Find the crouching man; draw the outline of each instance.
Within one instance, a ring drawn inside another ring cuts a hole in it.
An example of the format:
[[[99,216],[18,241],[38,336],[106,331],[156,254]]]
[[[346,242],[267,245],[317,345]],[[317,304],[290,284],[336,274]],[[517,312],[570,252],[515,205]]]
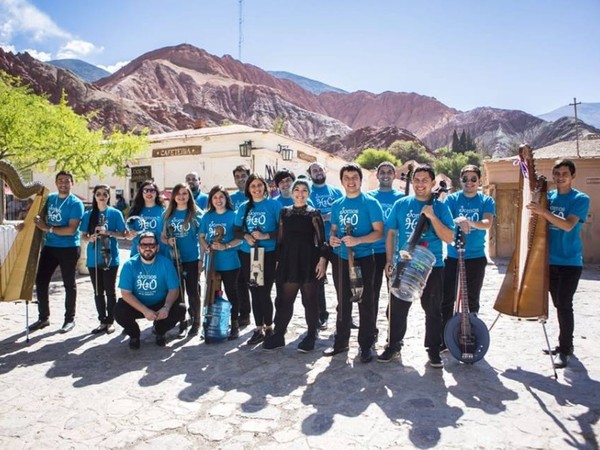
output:
[[[152,232],[145,232],[140,235],[138,247],[139,254],[135,255],[123,265],[119,281],[122,297],[117,303],[114,312],[116,322],[123,327],[126,334],[130,336],[129,347],[133,349],[140,349],[140,329],[136,320],[144,317],[149,321],[153,321],[156,334],[156,344],[164,347],[166,343],[165,333],[185,318],[185,306],[180,303],[175,303],[179,294],[178,276],[174,266],[170,260],[158,253],[159,249],[156,237]]]

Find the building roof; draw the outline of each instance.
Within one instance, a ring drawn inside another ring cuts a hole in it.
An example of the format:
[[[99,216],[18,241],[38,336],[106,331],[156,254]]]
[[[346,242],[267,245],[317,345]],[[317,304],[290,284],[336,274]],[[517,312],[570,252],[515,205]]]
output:
[[[255,132],[265,133],[269,130],[253,128],[245,125],[234,124],[236,125],[231,125],[215,127],[208,127],[197,129],[180,130],[166,133],[154,134],[149,135],[148,137],[151,142],[164,141],[164,140],[197,137],[217,136],[224,135],[244,133]]]
[[[548,146],[533,150],[534,159],[578,159],[576,141],[563,141]],[[592,159],[600,159],[600,139],[586,139],[582,140],[579,140],[579,158]],[[511,157],[485,160],[485,163],[494,163],[504,161],[508,161],[517,159],[517,155]]]

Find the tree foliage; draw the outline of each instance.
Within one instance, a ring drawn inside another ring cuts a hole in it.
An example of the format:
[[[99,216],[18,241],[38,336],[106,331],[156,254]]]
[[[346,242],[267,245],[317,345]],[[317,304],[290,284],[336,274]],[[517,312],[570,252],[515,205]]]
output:
[[[470,134],[463,129],[459,138],[456,128],[453,133],[452,140],[452,144],[451,148],[454,153],[464,153],[468,151],[476,151],[477,147],[475,141],[471,138]]]
[[[457,190],[460,185],[460,172],[463,167],[468,164],[472,164],[479,167],[481,164],[481,156],[475,152],[470,151],[463,153],[451,153],[441,157],[434,163],[434,167],[436,174],[444,174],[450,178],[452,182],[453,190]]]
[[[0,159],[7,159],[21,170],[28,168],[43,171],[69,170],[77,177],[87,178],[91,174],[102,175],[104,167],[111,167],[116,175],[124,175],[128,161],[147,146],[146,130],[139,135],[114,131],[105,135],[103,130],[89,130],[89,116],[78,115],[68,106],[66,96],[63,96],[56,106],[43,97],[33,94],[29,88],[21,85],[18,79],[0,71]]]
[[[365,169],[371,170],[376,168],[381,162],[388,161],[397,166],[397,160],[391,153],[386,150],[379,150],[371,148],[366,148],[368,149],[363,150],[359,156],[355,160],[355,162]]]
[[[434,158],[429,154],[424,146],[414,141],[396,141],[389,147],[388,151],[402,163],[413,160],[421,164],[433,164]]]

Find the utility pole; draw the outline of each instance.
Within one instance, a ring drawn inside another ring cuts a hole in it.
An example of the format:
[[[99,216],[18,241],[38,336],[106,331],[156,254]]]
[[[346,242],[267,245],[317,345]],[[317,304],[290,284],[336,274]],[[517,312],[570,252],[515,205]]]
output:
[[[577,113],[577,105],[581,104],[581,102],[577,102],[576,97],[574,97],[573,103],[570,103],[569,106],[573,106],[574,108],[575,121],[576,141],[576,147],[577,155],[578,159],[580,157],[579,144],[578,122]]]
[[[243,31],[242,27],[243,23],[243,0],[239,0],[239,31],[238,52],[238,59],[241,63],[242,59],[242,53]]]

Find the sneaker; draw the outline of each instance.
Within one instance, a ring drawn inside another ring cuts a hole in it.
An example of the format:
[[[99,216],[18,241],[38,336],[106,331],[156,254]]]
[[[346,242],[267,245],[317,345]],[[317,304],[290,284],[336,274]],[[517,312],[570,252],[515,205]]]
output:
[[[30,332],[42,329],[50,325],[50,323],[48,319],[44,319],[46,320],[39,320],[28,326],[29,333]]]
[[[569,359],[569,355],[565,353],[559,353],[555,356],[554,361],[554,367],[557,368],[563,368],[567,367]]]
[[[439,351],[433,351],[429,350],[428,353],[429,361],[429,365],[433,368],[443,368],[443,363],[439,354]]]
[[[248,326],[249,324],[250,326],[250,317],[245,315],[239,317],[239,328],[243,328]]]
[[[560,353],[560,348],[561,347],[557,346],[555,348],[549,351],[548,349],[544,349],[542,350],[545,355],[552,355],[554,356]],[[568,355],[572,355],[574,351],[574,347],[572,346],[569,350]]]
[[[307,353],[313,350],[314,350],[316,340],[315,336],[311,335],[307,335],[298,345],[297,350],[302,353]]]
[[[360,361],[363,363],[368,363],[372,361],[373,359],[373,352],[372,347],[368,347],[364,348],[360,348]]]
[[[98,334],[104,332],[106,332],[108,325],[103,323],[102,323],[90,332],[92,333],[90,334]]]
[[[190,338],[198,335],[200,326],[200,324],[196,323],[194,323],[190,328],[187,334],[187,337]]]
[[[177,337],[180,338],[185,338],[187,334],[187,329],[188,323],[187,325],[187,320],[183,319],[179,324],[179,331]],[[153,331],[155,335],[156,334],[155,327],[153,327]]]
[[[115,332],[115,328],[113,324],[112,323],[110,324],[106,324],[106,334],[113,334],[111,333]]]
[[[328,316],[327,318],[321,319],[319,319],[319,329],[322,330],[327,330],[328,326]]]
[[[342,346],[338,346],[334,344],[332,347],[330,347],[323,351],[323,355],[327,357],[331,357],[335,355],[349,351],[349,347],[348,345]]]
[[[377,362],[383,363],[387,363],[400,359],[400,351],[393,348],[389,346],[387,346],[382,354],[380,354],[377,358]]]
[[[285,339],[283,335],[279,334],[272,334],[271,336],[265,337],[264,341],[262,345],[262,349],[266,351],[272,351],[281,348],[285,347]]]
[[[138,337],[131,337],[129,343],[129,348],[133,350],[136,350],[140,349],[140,338]]]
[[[260,343],[264,341],[265,337],[265,336],[262,330],[255,330],[251,338],[247,341],[247,345],[255,345]]]
[[[155,340],[157,346],[164,347],[166,346],[166,339],[164,334],[157,334]]]
[[[65,322],[60,330],[61,333],[66,333],[72,331],[75,326],[75,322],[73,321],[68,321],[70,322]]]
[[[447,348],[446,344],[441,344],[440,347],[440,353],[449,352],[448,348]]]

